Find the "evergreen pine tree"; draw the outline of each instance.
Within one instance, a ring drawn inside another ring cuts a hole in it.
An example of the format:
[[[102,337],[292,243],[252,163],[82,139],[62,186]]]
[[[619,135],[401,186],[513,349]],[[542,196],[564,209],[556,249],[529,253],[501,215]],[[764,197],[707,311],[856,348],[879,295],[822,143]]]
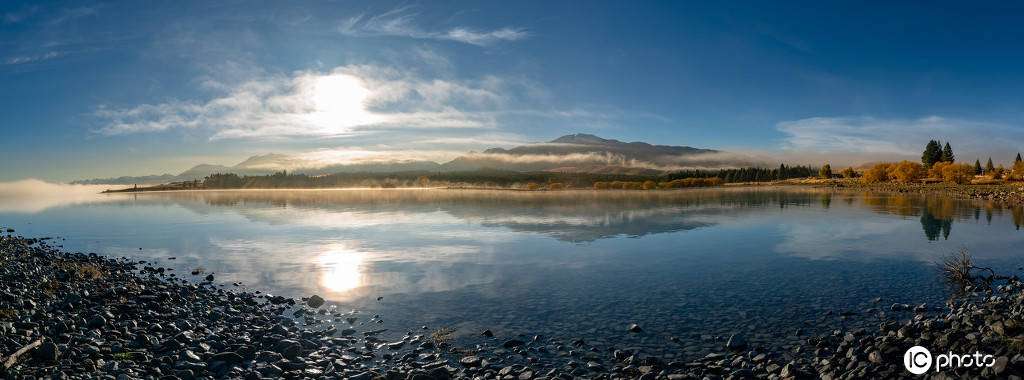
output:
[[[976,160],[975,164],[974,165],[974,171],[976,175],[984,174],[982,172],[982,168],[979,160]]]
[[[995,169],[991,157],[989,157],[987,163],[985,167],[985,173],[989,173],[994,171]]]
[[[1018,152],[1016,157],[1015,162],[1021,162],[1022,160],[1021,154]]]
[[[951,163],[955,162],[954,161],[954,157],[953,152],[949,143],[947,142],[941,153],[941,155],[939,161]]]
[[[828,179],[832,178],[832,172],[830,164],[826,164],[820,168],[818,172],[819,177],[824,179]]]
[[[930,140],[927,144],[925,149],[922,155],[922,163],[925,168],[930,168],[934,163],[939,161],[941,157],[941,150],[939,142],[935,140]]]

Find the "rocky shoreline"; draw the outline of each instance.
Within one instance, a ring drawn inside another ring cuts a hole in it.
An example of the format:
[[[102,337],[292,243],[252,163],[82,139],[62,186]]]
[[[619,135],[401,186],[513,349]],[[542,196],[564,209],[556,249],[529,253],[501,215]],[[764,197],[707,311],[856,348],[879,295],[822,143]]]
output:
[[[567,343],[535,335],[497,336],[489,331],[480,332],[485,343],[463,348],[450,337],[452,331],[421,326],[404,334],[400,340],[384,341],[374,323],[381,318],[354,311],[340,313],[318,296],[296,300],[264,293],[232,290],[216,285],[214,276],[193,276],[199,281],[185,280],[168,269],[144,262],[59,251],[46,238],[36,239],[10,235],[0,237],[0,358],[4,378],[98,378],[121,379],[267,378],[438,379],[631,378],[654,379],[839,379],[916,377],[903,368],[903,353],[914,345],[924,346],[936,353],[981,353],[992,356],[990,368],[955,368],[928,373],[931,378],[1019,378],[1024,371],[1024,303],[1024,286],[1017,277],[1001,279],[992,289],[973,288],[941,307],[892,305],[877,330],[836,331],[806,338],[806,344],[783,356],[750,345],[739,335],[721,340],[722,351],[691,361],[667,361],[657,353],[642,353],[628,347],[595,347],[583,338]],[[624,334],[643,334],[643,326],[624,326]]]
[[[883,193],[909,193],[930,194],[957,199],[976,200],[994,202],[1002,206],[1024,206],[1024,184],[1018,183],[1014,184],[960,185],[939,183],[931,184],[898,184],[894,183],[874,184],[867,184],[859,182],[843,181],[837,181],[832,183],[816,183],[811,185],[819,187],[829,187],[834,189],[851,190],[862,190]]]

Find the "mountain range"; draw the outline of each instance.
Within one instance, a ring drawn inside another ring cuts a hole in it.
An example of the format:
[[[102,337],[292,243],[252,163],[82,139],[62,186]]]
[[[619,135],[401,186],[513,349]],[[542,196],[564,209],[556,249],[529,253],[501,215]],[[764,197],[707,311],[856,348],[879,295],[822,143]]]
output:
[[[510,149],[494,148],[479,152],[470,152],[445,163],[409,160],[371,161],[343,164],[317,165],[296,156],[280,154],[269,154],[253,156],[233,166],[206,164],[197,165],[177,175],[170,174],[89,179],[75,181],[71,184],[151,184],[198,180],[215,173],[234,173],[240,175],[265,175],[284,170],[312,175],[354,172],[461,171],[492,169],[515,171],[545,171],[586,172],[616,174],[653,174],[689,166],[715,164],[712,154],[719,151],[682,146],[653,145],[643,142],[626,142],[585,134],[571,134],[546,142],[527,144]]]

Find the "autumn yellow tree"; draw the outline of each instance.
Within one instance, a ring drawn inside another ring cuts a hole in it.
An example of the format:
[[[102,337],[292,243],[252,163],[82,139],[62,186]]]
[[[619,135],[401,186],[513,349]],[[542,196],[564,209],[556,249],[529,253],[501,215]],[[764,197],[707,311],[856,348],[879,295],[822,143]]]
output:
[[[959,184],[965,184],[970,183],[974,176],[974,168],[968,164],[950,164],[946,163],[946,165],[942,165],[942,178],[944,182]],[[939,167],[939,162],[934,165]]]
[[[995,168],[988,173],[988,174],[992,179],[997,180],[1002,178],[1002,175],[1004,171],[1003,165],[999,165],[1001,166]]]
[[[549,190],[561,190],[565,188],[564,184],[560,183],[550,183],[548,187]]]
[[[597,190],[605,190],[609,188],[609,182],[598,181],[594,183],[594,189]]]
[[[642,189],[646,190],[655,189],[657,188],[657,183],[651,180],[647,180],[642,183]]]
[[[1015,161],[1011,170],[1010,179],[1017,180],[1024,180],[1024,161]]]
[[[934,163],[928,172],[929,177],[940,180],[944,180],[944,171],[947,166],[952,165],[951,163],[943,161],[939,161]]]
[[[856,177],[856,172],[852,167],[848,167],[841,172],[844,178],[852,178]]]
[[[876,183],[885,182],[889,181],[888,169],[892,165],[889,163],[880,163],[865,171],[863,178],[864,182],[869,183]]]
[[[888,172],[889,177],[893,180],[900,183],[909,183],[918,181],[924,175],[924,169],[922,164],[905,160],[889,167]]]

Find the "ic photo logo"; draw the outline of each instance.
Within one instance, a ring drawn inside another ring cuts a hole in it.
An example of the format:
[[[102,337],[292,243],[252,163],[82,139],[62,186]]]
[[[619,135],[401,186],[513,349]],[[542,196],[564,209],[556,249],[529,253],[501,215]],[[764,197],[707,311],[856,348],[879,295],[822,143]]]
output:
[[[987,355],[976,351],[974,354],[965,354],[961,355],[950,352],[947,354],[941,354],[934,358],[929,350],[921,346],[913,346],[904,353],[904,366],[911,373],[917,375],[923,374],[934,366],[934,371],[938,372],[946,368],[957,367],[992,367],[995,363],[995,358],[991,355]]]
[[[928,371],[932,364],[932,355],[929,350],[921,346],[913,346],[904,353],[904,364],[907,370],[913,374],[918,375],[922,374]]]

